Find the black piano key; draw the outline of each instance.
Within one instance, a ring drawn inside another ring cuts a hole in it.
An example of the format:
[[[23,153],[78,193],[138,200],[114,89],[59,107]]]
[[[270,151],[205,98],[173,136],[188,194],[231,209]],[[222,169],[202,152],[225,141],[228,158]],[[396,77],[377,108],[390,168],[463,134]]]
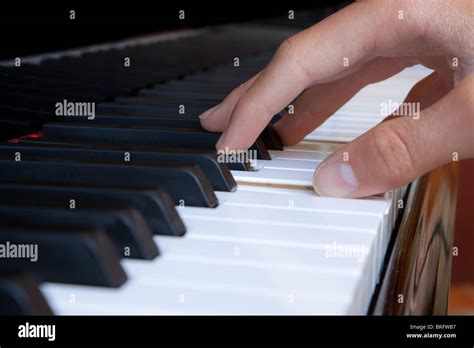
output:
[[[185,79],[183,80],[175,80],[169,81],[165,83],[159,84],[154,85],[152,89],[156,90],[167,91],[172,91],[176,92],[180,91],[187,92],[201,92],[222,93],[224,97],[233,90],[236,86],[229,84],[212,84],[189,81]],[[139,91],[137,95],[141,95],[141,91]]]
[[[33,95],[26,93],[17,92],[9,90],[0,94],[0,111],[6,115],[11,116],[9,111],[12,109],[16,110],[16,114],[24,115],[20,119],[24,121],[30,119],[33,123],[36,117],[38,122],[43,121],[56,121],[61,120],[65,117],[62,115],[56,115],[58,104],[63,105],[64,103],[77,102],[86,105],[86,109],[84,109],[89,117],[95,115],[95,100],[86,100],[81,98],[80,100],[72,100],[64,99],[60,96],[46,95]],[[38,118],[37,111],[41,114]]]
[[[45,88],[62,91],[72,91],[79,92],[82,90],[92,91],[96,94],[98,99],[110,96],[126,96],[130,94],[130,88],[119,87],[121,85],[113,85],[107,86],[99,81],[92,83],[86,83],[72,79],[63,78],[48,78],[44,76],[39,76],[29,73],[17,68],[0,68],[0,79],[5,82],[21,83],[30,86],[36,86],[39,88]]]
[[[177,114],[184,116],[197,116],[206,111],[209,107],[201,106],[195,106],[184,102],[177,104],[169,105],[169,104],[158,107],[153,106],[133,105],[114,103],[100,103],[96,105],[96,112],[100,114],[118,114],[127,115],[146,116],[169,115],[173,116]],[[184,109],[183,114],[180,113],[180,105],[184,105]]]
[[[130,90],[130,87],[141,87],[138,81],[132,86],[128,85],[128,80],[124,77],[121,85],[117,84],[117,77],[105,73],[91,76],[83,69],[82,74],[77,71],[78,67],[71,66],[67,71],[57,71],[57,69],[52,69],[50,64],[51,60],[43,60],[41,64],[24,64],[19,68],[4,68],[0,67],[0,76],[4,77],[4,80],[17,80],[22,78],[33,79],[38,82],[47,81],[54,81],[60,84],[65,84],[71,86],[79,86],[81,85],[93,89],[97,88],[102,89],[106,88],[112,90],[121,91]],[[54,65],[59,66],[60,63],[64,58],[58,60],[56,59],[52,60]]]
[[[0,80],[0,88],[7,88],[11,92],[13,92],[24,95],[50,96],[51,95],[56,96],[57,100],[60,101],[65,99],[70,100],[98,100],[98,95],[93,91],[87,90],[89,89],[84,90],[84,88],[79,89],[57,90],[59,89],[46,88],[39,86],[35,84],[27,84],[20,82],[15,81],[13,82],[7,82],[3,80]],[[105,101],[105,99],[100,99],[101,101]]]
[[[56,226],[52,227],[39,227],[26,224],[22,225],[14,224],[13,226],[3,223],[0,227],[0,241],[5,247],[5,256],[0,264],[0,271],[19,271],[30,272],[45,281],[86,285],[91,285],[111,287],[118,287],[126,281],[127,277],[120,263],[114,247],[103,230],[91,229],[73,229],[69,227]],[[23,248],[22,257],[13,257],[13,252],[19,248]]]
[[[61,101],[57,99],[46,96],[41,96],[26,94],[16,93],[13,91],[3,91],[0,95],[0,106],[6,106],[21,107],[21,108],[49,112],[54,116],[56,109],[56,104]]]
[[[174,206],[173,202],[167,193],[162,190],[157,189],[153,190],[131,190],[116,188],[101,188],[89,186],[61,186],[54,183],[50,185],[18,184],[14,184],[0,183],[0,198],[3,202],[7,202],[20,199],[27,203],[39,205],[44,203],[67,206],[72,198],[77,206],[86,208],[90,207],[103,206],[113,208],[124,206],[132,207],[141,213],[153,233],[160,235],[182,236],[185,232],[185,226]]]
[[[32,130],[31,124],[29,122],[25,122],[18,119],[4,119],[0,114],[0,142],[20,137],[31,132]]]
[[[21,223],[26,221],[39,227],[44,226],[46,227],[52,224],[58,224],[65,227],[91,229],[100,229],[105,231],[114,244],[120,257],[127,257],[141,259],[154,259],[159,253],[158,249],[153,240],[152,234],[140,213],[130,208],[125,208],[112,210],[95,208],[94,210],[83,209],[80,207],[76,209],[72,209],[62,206],[48,206],[47,202],[40,202],[41,206],[32,205],[19,198],[19,196],[14,196],[5,201],[0,197],[0,220],[4,223],[10,224]]]
[[[223,99],[200,99],[184,98],[178,93],[172,96],[168,96],[164,97],[160,96],[146,96],[128,97],[117,99],[121,102],[116,102],[117,105],[128,108],[132,107],[147,110],[150,114],[152,111],[156,114],[160,107],[174,107],[177,111],[183,105],[195,108],[203,108],[207,109],[214,106],[219,103]]]
[[[177,115],[173,117],[166,116],[146,117],[114,116],[116,115],[97,115],[94,120],[94,124],[101,124],[105,125],[110,124],[119,124],[124,126],[149,127],[174,128],[190,128],[205,131],[201,126],[200,120],[196,117],[192,118],[188,117],[184,117]],[[283,146],[278,135],[271,124],[265,128],[260,135],[261,139],[268,150],[276,150],[283,151]],[[76,120],[67,119],[65,120],[74,122]],[[85,116],[82,121],[86,121]]]
[[[39,284],[35,278],[30,274],[18,272],[0,272],[0,315],[24,316],[25,315],[52,315],[53,313],[43,295],[39,289]]]
[[[100,81],[104,84],[108,85],[112,85],[116,84],[125,87],[133,89],[146,86],[162,80],[165,76],[157,71],[159,67],[152,69],[151,67],[146,71],[142,70],[136,62],[128,68],[124,64],[124,57],[119,57],[112,62],[101,59],[95,55],[91,64],[87,64],[87,58],[83,57],[75,58],[65,57],[57,61],[53,60],[44,61],[40,66],[41,70],[48,74],[59,78],[65,76],[75,78],[92,83],[95,81]],[[132,60],[134,57],[128,57]],[[114,66],[108,65],[112,63]]]
[[[282,151],[283,149],[283,145],[278,135],[272,125],[273,124],[269,124],[262,132],[260,135],[260,137],[268,150],[275,150]]]
[[[8,106],[4,106],[0,105],[0,118],[3,119],[21,122],[27,124],[31,127],[37,127],[43,123],[50,121],[57,121],[58,117],[54,115],[50,112],[33,110],[26,108]],[[8,138],[9,139],[17,138],[22,135],[25,135],[31,131],[20,134],[15,134]]]
[[[248,80],[251,76],[244,77],[246,76],[229,77],[218,75],[201,74],[199,75],[190,75],[186,77],[186,80],[189,81],[201,83],[215,84],[229,84],[234,86],[238,86]]]
[[[196,116],[192,117],[184,117],[175,113],[174,117],[170,116],[161,116],[157,114],[155,116],[148,118],[127,118],[127,116],[120,116],[110,115],[109,118],[105,115],[97,115],[95,119],[95,123],[100,124],[117,124],[131,126],[159,127],[176,128],[190,128],[203,130],[201,126],[200,121]],[[268,150],[283,150],[283,146],[278,136],[271,125],[270,125],[261,132],[261,138]],[[134,105],[138,104],[152,106],[154,101],[153,97],[132,97],[128,98],[121,98],[117,99],[117,103],[129,103]]]
[[[164,100],[173,100],[177,101],[184,100],[191,102],[200,101],[205,101],[209,103],[218,103],[226,97],[226,93],[218,92],[214,92],[192,91],[174,90],[162,88],[155,88],[151,89],[143,89],[138,92],[139,95],[134,97],[125,97],[117,98],[117,102],[123,103],[136,104],[141,104],[146,105],[148,101],[156,104]]]
[[[106,161],[108,164],[87,162],[74,159],[47,159],[35,161],[24,160],[20,161],[15,161],[10,158],[0,157],[0,181],[14,183],[32,183],[70,185],[93,185],[103,187],[117,187],[129,189],[150,189],[163,188],[170,194],[176,204],[183,204],[191,206],[214,207],[218,206],[218,201],[207,178],[200,168],[196,165],[154,166],[131,166],[123,162]]]
[[[206,175],[211,183],[214,190],[219,191],[233,191],[237,188],[237,184],[234,179],[228,167],[223,163],[218,163],[217,156],[214,152],[206,151],[174,152],[164,149],[163,152],[139,151],[124,148],[121,150],[99,146],[97,147],[74,145],[34,142],[21,143],[14,145],[0,145],[0,155],[7,156],[14,160],[18,153],[22,159],[61,158],[73,158],[82,160],[103,161],[112,160],[123,161],[126,151],[130,156],[130,164],[135,165],[147,165],[171,163],[190,164],[199,166]]]
[[[125,115],[99,114],[94,116],[94,124],[107,125],[111,125],[116,124],[121,126],[144,127],[179,128],[187,128],[203,130],[197,117],[188,117],[178,116],[174,117],[166,116],[153,116],[143,117],[131,115]],[[88,121],[86,116],[82,116],[73,118],[67,117],[64,118],[64,122],[75,123],[84,123]]]
[[[164,155],[163,160],[167,162],[171,161],[177,163],[194,163],[194,161],[203,169],[209,178],[213,178],[213,168],[218,169],[218,173],[222,170],[224,176],[229,183],[229,187],[233,186],[233,178],[227,170],[221,167],[227,167],[231,170],[242,171],[250,171],[254,170],[250,161],[234,161],[230,162],[220,161],[215,150],[208,150],[185,148],[162,147],[142,146],[127,146],[76,140],[72,142],[66,141],[50,141],[40,136],[35,136],[35,138],[26,138],[10,143],[22,146],[30,146],[55,148],[59,147],[106,151],[108,150],[121,151],[122,155],[125,151],[137,153],[147,153],[156,154],[157,158]],[[215,185],[215,179],[210,182]],[[226,191],[223,189],[214,189],[221,190]]]
[[[208,149],[206,150],[215,149],[215,146],[221,134],[207,132],[197,131],[190,129],[146,128],[124,128],[113,125],[103,126],[96,126],[92,124],[76,124],[78,125],[52,123],[43,125],[44,139],[74,142],[76,140],[95,142],[100,142],[109,144],[146,146],[169,147],[187,148]],[[262,159],[268,160],[272,159],[260,137],[250,149],[256,153],[257,159]]]
[[[274,124],[280,120],[283,116],[283,112],[281,112],[279,113],[274,116],[273,117],[270,123],[271,124],[273,125]]]

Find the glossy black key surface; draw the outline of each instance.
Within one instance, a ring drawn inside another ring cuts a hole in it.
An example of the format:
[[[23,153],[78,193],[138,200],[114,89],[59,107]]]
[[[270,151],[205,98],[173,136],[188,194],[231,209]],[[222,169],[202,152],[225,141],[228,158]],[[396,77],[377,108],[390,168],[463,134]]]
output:
[[[4,119],[0,115],[0,142],[20,137],[31,132],[32,128],[29,122],[23,122],[19,120],[14,120]]]
[[[146,117],[142,117],[130,115],[96,115],[94,119],[94,124],[101,125],[116,125],[132,127],[143,127],[172,128],[180,129],[186,128],[205,131],[202,127],[200,121],[197,117],[185,117],[177,115],[175,117],[167,116],[158,116],[160,115]],[[271,124],[270,124],[261,132],[260,137],[264,144],[268,150],[283,150],[282,142]],[[74,118],[65,118],[64,123],[87,122],[87,117],[76,117]]]
[[[116,85],[132,89],[145,87],[163,79],[167,75],[160,74],[158,66],[154,69],[150,67],[145,71],[139,67],[136,63],[129,67],[125,67],[123,57],[119,58],[112,62],[115,66],[107,65],[107,61],[94,56],[92,64],[86,64],[86,57],[73,58],[69,57],[65,57],[58,61],[54,60],[44,61],[41,65],[41,69],[48,76],[53,76],[60,78],[65,76],[89,83],[93,83],[99,81],[103,84],[110,86]]]
[[[25,72],[20,69],[9,68],[5,70],[0,71],[0,79],[6,83],[12,82],[13,83],[20,83],[29,86],[48,89],[58,91],[74,91],[78,92],[85,89],[90,92],[93,91],[97,94],[97,98],[104,98],[110,96],[126,96],[130,94],[130,88],[119,87],[121,85],[113,85],[107,86],[99,81],[96,81],[92,83],[86,83],[72,79],[68,79],[64,77],[47,77],[42,74],[38,75]]]
[[[95,229],[74,229],[57,225],[53,227],[41,227],[25,224],[18,224],[10,225],[5,223],[0,226],[0,244],[4,244],[5,256],[0,264],[0,271],[20,271],[31,272],[44,281],[113,287],[118,287],[126,281],[127,277],[119,261],[116,250],[104,231]],[[16,257],[11,256],[16,251]]]
[[[154,116],[144,117],[122,114],[124,115],[114,115],[100,114],[95,116],[94,120],[94,124],[107,125],[115,124],[117,125],[135,127],[152,127],[175,128],[183,128],[202,129],[200,123],[199,119],[186,117],[170,117],[168,116],[164,117]],[[75,117],[74,119],[68,118],[63,119],[66,122],[87,122],[87,117]]]
[[[185,78],[184,80],[173,80],[165,83],[154,85],[152,89],[157,91],[190,92],[204,92],[219,93],[225,97],[228,93],[232,91],[235,86],[234,85],[221,83],[221,84],[214,83],[214,84],[205,83],[201,83],[197,81],[189,81]],[[144,92],[149,89],[139,90],[138,95],[146,95],[146,93],[142,94],[142,90]],[[193,76],[192,74],[187,76]]]
[[[52,311],[38,287],[39,285],[38,281],[30,274],[18,272],[0,272],[0,315],[13,315],[17,316],[30,315],[53,315]]]
[[[125,128],[113,125],[96,126],[90,123],[77,125],[67,124],[52,123],[50,124],[45,124],[42,129],[45,140],[66,141],[73,142],[77,140],[120,145],[132,145],[145,146],[189,148],[206,149],[215,149],[215,145],[220,137],[220,133],[213,133],[198,131],[190,129],[172,128],[159,128],[149,127]],[[255,143],[249,150],[255,151],[257,159],[271,159],[270,155],[261,139],[257,139]]]
[[[283,145],[279,137],[272,124],[270,124],[264,129],[260,135],[260,137],[268,150],[275,150],[282,151],[283,149]]]
[[[44,96],[56,96],[60,100],[59,98],[66,98],[69,100],[106,100],[106,98],[100,96],[97,91],[92,88],[85,89],[82,87],[70,87],[65,90],[61,90],[56,88],[52,88],[52,86],[43,86],[35,81],[27,82],[19,80],[14,80],[10,81],[7,79],[0,79],[0,89],[7,89],[12,92],[20,94]]]
[[[197,91],[183,91],[163,88],[163,89],[154,88],[152,89],[143,89],[138,92],[139,96],[117,98],[116,102],[124,104],[149,105],[159,105],[165,101],[172,101],[177,104],[185,102],[188,104],[193,104],[199,102],[204,102],[208,104],[216,104],[226,97],[226,93]]]
[[[0,115],[8,115],[6,116],[0,116],[0,117],[4,119],[8,117],[10,119],[29,124],[30,128],[34,128],[36,130],[40,129],[41,124],[51,121],[58,121],[59,118],[49,111],[39,111],[27,108],[28,106],[23,107],[13,106],[0,105]],[[31,131],[20,134],[13,135],[7,138],[11,139],[19,137],[21,135],[25,135]]]
[[[120,257],[126,257],[142,259],[153,259],[159,254],[158,249],[153,240],[153,236],[141,214],[132,208],[112,209],[101,209],[98,207],[93,207],[96,209],[84,209],[80,207],[72,209],[64,206],[52,206],[44,202],[40,206],[27,204],[24,199],[18,199],[19,196],[9,197],[8,202],[0,202],[0,222],[10,224],[21,223],[26,221],[36,226],[48,226],[52,223],[73,228],[100,229],[105,231],[114,244]]]
[[[61,186],[56,183],[40,185],[28,184],[0,183],[0,201],[6,204],[16,201],[35,205],[50,204],[58,206],[69,206],[71,199],[74,199],[76,207],[89,208],[99,206],[113,208],[124,206],[132,207],[141,213],[153,233],[161,235],[182,236],[185,232],[185,227],[183,222],[177,212],[171,199],[167,193],[162,190],[157,189],[153,190],[126,189],[117,187],[105,188],[90,186]]]
[[[19,143],[13,145],[0,145],[0,156],[5,156],[14,159],[18,153],[22,159],[61,158],[72,158],[84,160],[101,161],[113,160],[118,161],[123,161],[126,154],[129,154],[129,163],[132,165],[157,165],[169,163],[175,163],[196,165],[200,167],[207,177],[216,191],[233,191],[238,187],[228,167],[224,164],[218,162],[216,152],[206,151],[191,150],[187,153],[183,152],[173,152],[168,149],[163,149],[159,152],[146,151],[146,149],[139,150],[123,148],[122,150],[98,146],[93,147],[68,144],[61,144],[34,142]]]
[[[54,116],[56,109],[56,104],[62,101],[50,96],[31,95],[33,94],[23,93],[8,90],[4,91],[0,94],[0,105],[5,106],[20,107],[26,109],[42,111],[50,112]]]
[[[163,188],[170,194],[176,204],[185,204],[190,206],[215,207],[219,204],[210,184],[202,170],[197,165],[187,165],[133,166],[117,161],[107,161],[107,164],[87,162],[73,159],[67,159],[30,161],[26,160],[18,161],[3,157],[0,161],[0,182],[21,183],[32,183],[71,185],[92,185],[104,187],[117,187],[129,189],[150,189]]]
[[[34,138],[26,138],[10,143],[25,146],[58,148],[65,148],[80,149],[96,151],[120,151],[123,156],[123,152],[132,152],[136,154],[149,153],[159,157],[163,156],[163,160],[168,162],[197,164],[204,170],[206,174],[211,180],[214,176],[212,168],[217,169],[225,177],[228,182],[229,187],[234,187],[233,183],[234,179],[225,167],[231,170],[243,171],[254,170],[250,161],[241,161],[229,163],[222,161],[218,156],[216,150],[206,150],[191,148],[169,147],[139,146],[128,146],[76,140],[70,142],[66,141],[47,140],[39,136]],[[5,154],[11,155],[10,150]],[[211,181],[214,186],[214,181]]]
[[[99,114],[110,114],[117,115],[115,114],[142,116],[144,117],[149,116],[157,116],[164,115],[175,116],[175,115],[198,116],[209,108],[205,106],[195,106],[184,104],[185,108],[182,114],[180,108],[181,103],[172,105],[151,106],[127,104],[113,103],[108,103],[100,103],[96,105],[96,112]]]

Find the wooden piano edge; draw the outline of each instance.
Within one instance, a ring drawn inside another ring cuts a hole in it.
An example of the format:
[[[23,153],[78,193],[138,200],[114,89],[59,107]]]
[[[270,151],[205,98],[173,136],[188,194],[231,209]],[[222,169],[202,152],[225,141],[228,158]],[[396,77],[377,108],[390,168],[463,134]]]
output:
[[[436,169],[411,184],[405,198],[405,209],[399,218],[390,242],[385,261],[380,283],[377,287],[368,312],[369,315],[447,315],[447,310],[451,271],[454,225],[458,179],[458,165],[454,163]]]

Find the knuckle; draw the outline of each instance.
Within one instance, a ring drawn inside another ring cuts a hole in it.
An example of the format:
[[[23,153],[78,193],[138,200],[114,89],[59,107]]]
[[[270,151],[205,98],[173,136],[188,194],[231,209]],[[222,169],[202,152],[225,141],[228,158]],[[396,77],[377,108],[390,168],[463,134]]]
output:
[[[245,94],[249,86],[248,82],[245,82],[234,88],[224,99],[222,103],[223,104],[235,106],[239,101]]]
[[[407,136],[408,132],[393,126],[389,126],[386,124],[381,124],[371,132],[375,161],[379,166],[377,169],[389,180],[397,182],[412,175],[414,172],[414,166],[413,157],[411,153],[411,146]]]
[[[275,59],[277,60],[290,61],[294,59],[295,57],[295,52],[297,43],[295,42],[296,40],[294,36],[291,36],[293,37],[288,38],[281,43],[277,50],[275,54]]]
[[[300,81],[306,86],[312,82],[312,74],[310,70],[303,62],[306,55],[306,50],[304,42],[306,40],[303,36],[299,35],[295,35],[283,41],[277,50],[274,56],[274,60],[278,63],[286,65],[287,67],[291,67],[293,72],[298,76]]]
[[[233,89],[229,94],[228,96],[231,98],[239,97],[240,96],[246,91],[247,87],[246,83],[243,83]]]

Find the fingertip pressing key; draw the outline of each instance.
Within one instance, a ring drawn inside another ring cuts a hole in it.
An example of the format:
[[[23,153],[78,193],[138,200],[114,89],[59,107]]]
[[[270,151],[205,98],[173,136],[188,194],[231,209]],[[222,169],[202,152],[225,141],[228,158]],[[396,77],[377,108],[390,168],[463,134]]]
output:
[[[313,185],[314,189],[320,196],[343,197],[349,197],[358,189],[358,181],[353,169],[349,163],[340,161],[333,161],[333,162],[321,164],[316,171],[313,178]]]

